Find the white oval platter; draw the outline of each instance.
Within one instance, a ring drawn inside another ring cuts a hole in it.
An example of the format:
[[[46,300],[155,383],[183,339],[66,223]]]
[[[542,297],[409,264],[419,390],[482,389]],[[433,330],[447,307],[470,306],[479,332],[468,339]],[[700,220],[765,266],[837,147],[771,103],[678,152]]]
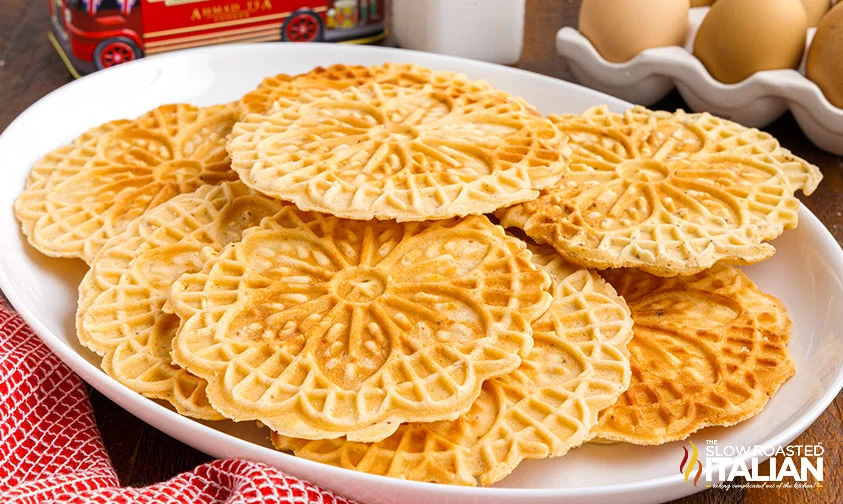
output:
[[[480,62],[396,49],[312,44],[258,44],[217,46],[155,56],[92,75],[58,89],[28,108],[0,136],[4,179],[0,187],[0,288],[43,341],[88,383],[133,414],[171,436],[216,457],[238,457],[261,461],[365,503],[534,503],[579,502],[612,503],[661,502],[703,490],[685,482],[678,469],[683,453],[681,442],[652,448],[617,445],[587,445],[559,459],[526,461],[509,477],[490,488],[471,488],[406,481],[352,472],[297,458],[270,448],[266,434],[251,423],[199,422],[180,416],[161,404],[138,395],[104,374],[97,366],[97,357],[77,344],[73,327],[77,285],[86,268],[81,261],[49,259],[27,246],[11,209],[34,161],[93,125],[112,119],[136,116],[164,102],[187,102],[203,105],[233,101],[271,74],[304,72],[317,65],[410,62],[435,68],[461,71],[529,100],[544,113],[578,112],[599,103],[619,112],[631,105],[600,93],[545,76]],[[779,251],[770,261],[745,269],[761,288],[783,300],[795,325],[791,346],[798,373],[775,395],[763,412],[751,420],[728,429],[707,429],[690,438],[700,447],[713,438],[721,444],[774,446],[788,443],[808,427],[832,401],[843,384],[843,254],[835,239],[804,206],[800,211],[800,226],[774,242]]]

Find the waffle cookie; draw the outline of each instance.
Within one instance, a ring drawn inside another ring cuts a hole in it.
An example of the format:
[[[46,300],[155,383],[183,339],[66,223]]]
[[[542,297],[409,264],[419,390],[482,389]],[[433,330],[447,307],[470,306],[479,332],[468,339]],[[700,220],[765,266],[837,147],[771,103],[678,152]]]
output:
[[[123,231],[129,223],[147,210],[179,194],[191,192],[202,185],[235,179],[224,146],[226,138],[237,117],[233,106],[225,105],[201,108],[181,104],[161,106],[133,121],[117,121],[93,128],[67,146],[59,148],[43,158],[33,167],[23,192],[16,201],[15,213],[29,242],[41,252],[54,257],[79,257],[89,263],[108,240]]]
[[[453,421],[404,424],[389,438],[377,443],[361,443],[338,439],[309,441],[290,438],[273,433],[272,440],[277,449],[292,451],[298,456],[359,471],[413,480],[463,485],[490,484],[507,476],[522,460],[558,456],[588,440],[600,410],[614,403],[629,384],[630,371],[626,346],[632,336],[632,321],[627,306],[614,290],[595,273],[569,265],[550,249],[535,248],[533,262],[551,276],[553,300],[548,310],[533,324],[534,347],[515,372],[487,381],[470,411]]]
[[[663,277],[697,273],[721,261],[732,264],[753,264],[773,255],[774,247],[766,242],[797,226],[798,201],[793,195],[798,189],[809,195],[823,178],[818,168],[792,155],[768,134],[707,114],[653,112],[638,106],[619,115],[599,106],[579,115],[551,116],[551,120],[569,137],[573,155],[569,173],[555,186],[544,191],[538,199],[503,210],[497,214],[504,226],[522,228],[532,239],[551,245],[573,263],[597,269],[632,267]]]
[[[605,440],[651,445],[685,439],[694,432],[707,426],[730,426],[756,415],[784,382],[794,374],[794,365],[787,347],[791,331],[791,323],[781,302],[762,292],[739,269],[719,264],[712,269],[692,276],[666,279],[633,270],[616,270],[603,275],[629,303],[634,321],[634,337],[629,346],[633,374],[629,388],[612,407],[603,411],[594,434]]]
[[[265,78],[256,89],[243,96],[239,102],[241,118],[252,112],[263,114],[275,108],[286,106],[292,101],[299,99],[302,93],[311,94],[323,94],[332,90],[339,90],[372,82],[396,85],[404,87],[422,87],[426,85],[437,87],[449,87],[456,82],[469,83],[469,79],[464,75],[455,72],[435,71],[416,65],[387,63],[382,65],[370,66],[336,64],[326,68],[318,67],[306,73],[294,76],[280,74]],[[491,89],[490,85],[481,81],[471,83],[477,89]]]
[[[524,102],[502,92],[489,90],[478,84],[457,79],[448,86],[401,86],[374,82],[314,96],[310,95],[264,114],[250,114],[236,124],[227,147],[232,157],[232,166],[247,185],[267,195],[296,204],[302,210],[322,212],[349,219],[393,219],[399,221],[419,221],[480,214],[538,197],[538,189],[555,184],[567,165],[565,136]]]
[[[206,381],[173,364],[169,353],[179,322],[177,316],[162,311],[172,283],[183,273],[200,271],[206,255],[239,238],[243,229],[258,224],[262,217],[277,213],[283,205],[253,192],[239,182],[228,182],[215,186],[203,186],[194,192],[180,195],[158,206],[131,223],[126,231],[110,240],[97,255],[79,287],[79,306],[77,314],[77,334],[83,344],[103,356],[102,367],[108,374],[137,392],[172,403],[181,414],[204,419],[222,419],[221,415],[211,407],[205,394]]]
[[[20,222],[23,233],[34,247],[44,254],[55,257],[73,257],[72,252],[61,250],[60,244],[70,242],[68,248],[81,254],[82,245],[77,238],[67,236],[68,230],[79,223],[69,222],[65,224],[53,217],[54,213],[64,207],[50,201],[49,195],[58,193],[56,187],[63,182],[76,176],[85,168],[95,154],[99,139],[131,123],[127,120],[118,120],[105,123],[90,129],[73,140],[70,144],[61,147],[43,157],[32,169],[27,180],[25,189],[16,201],[14,209],[16,217]],[[84,228],[79,234],[84,235],[92,232]],[[64,236],[64,240],[59,241],[59,236]]]
[[[380,441],[394,432],[402,422],[454,419],[469,409],[486,379],[513,371],[532,346],[530,322],[541,314],[550,302],[548,275],[536,269],[523,242],[508,236],[484,216],[430,223],[360,222],[300,211],[289,205],[278,215],[244,232],[242,242],[231,244],[207,262],[200,273],[182,275],[173,287],[168,305],[183,321],[173,344],[173,361],[209,381],[208,396],[215,408],[232,420],[258,420],[272,429],[292,437],[314,439],[347,436],[360,441]]]

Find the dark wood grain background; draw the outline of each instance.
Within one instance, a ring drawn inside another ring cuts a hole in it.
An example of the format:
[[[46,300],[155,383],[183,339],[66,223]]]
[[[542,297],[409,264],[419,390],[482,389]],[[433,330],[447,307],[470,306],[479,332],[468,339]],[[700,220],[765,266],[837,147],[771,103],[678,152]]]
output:
[[[46,37],[48,26],[47,0],[0,0],[0,131],[21,112],[39,98],[71,80],[71,76],[51,47]],[[144,485],[163,480],[206,461],[209,457],[165,435],[132,416],[92,389],[90,395],[102,436],[123,485]],[[826,448],[824,486],[817,490],[710,490],[676,502],[684,503],[760,503],[773,502],[792,503],[803,502],[820,503],[843,502],[843,396],[839,396],[808,431],[794,442],[798,444],[814,444],[821,442]],[[824,152],[813,146],[788,114],[766,128],[794,153],[821,167],[825,178],[816,193],[803,201],[822,220],[839,242],[843,242],[843,159]],[[580,0],[527,0],[524,52],[517,67],[561,78],[569,78],[564,61],[555,51],[555,34],[561,26],[576,24]],[[654,107],[671,110],[684,107],[681,97],[674,93]]]

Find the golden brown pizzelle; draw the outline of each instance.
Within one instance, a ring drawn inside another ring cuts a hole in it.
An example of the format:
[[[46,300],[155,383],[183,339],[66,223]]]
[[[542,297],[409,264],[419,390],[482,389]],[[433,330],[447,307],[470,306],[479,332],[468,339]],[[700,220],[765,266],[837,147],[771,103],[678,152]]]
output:
[[[791,324],[783,304],[777,299],[760,291],[756,285],[738,269],[722,264],[693,276],[664,278],[633,270],[617,270],[603,275],[628,302],[634,321],[634,336],[629,345],[633,375],[629,388],[614,405],[601,413],[599,425],[593,433],[601,439],[645,445],[659,444],[684,439],[697,430],[709,426],[731,426],[759,413],[782,384],[794,374],[794,364],[787,346],[790,338]]]
[[[597,269],[633,267],[661,276],[692,274],[709,268],[719,261],[734,264],[752,264],[771,257],[775,248],[766,242],[797,225],[798,200],[793,195],[798,189],[809,195],[823,178],[817,167],[792,155],[770,135],[708,114],[670,113],[635,107],[621,114],[609,112],[606,107],[595,107],[580,115],[567,114],[550,117],[557,127],[569,136],[573,155],[569,171],[556,185],[543,191],[540,198],[497,212],[503,226],[521,228],[533,239],[552,246],[573,263]]]
[[[184,104],[163,105],[132,121],[115,121],[89,130],[69,146],[60,148],[41,159],[33,168],[23,192],[16,201],[15,212],[30,243],[41,252],[54,257],[78,257],[89,263],[107,240],[123,231],[129,223],[149,209],[179,194],[191,192],[200,186],[236,179],[224,146],[228,134],[237,117],[233,105],[221,105],[201,108]]]
[[[386,64],[370,66],[337,64],[326,67],[318,67],[308,72],[297,75],[280,74],[265,78],[256,89],[243,96],[239,101],[241,118],[250,113],[264,114],[276,107],[282,107],[300,98],[302,94],[322,95],[332,90],[338,90],[373,82],[400,86],[405,88],[438,87],[450,87],[455,82],[470,83],[478,89],[492,89],[488,83],[481,81],[472,82],[464,74],[448,71],[436,71],[418,65],[408,64],[384,63]]]
[[[74,224],[59,216],[53,214],[62,207],[51,202],[48,195],[56,193],[56,186],[65,181],[78,175],[95,154],[97,141],[103,136],[129,123],[126,119],[105,123],[90,129],[73,140],[70,144],[63,146],[44,156],[33,168],[28,176],[25,189],[15,202],[15,214],[21,225],[22,231],[32,245],[41,252],[49,256],[58,257],[70,254],[57,249],[58,235],[67,233],[66,229],[71,228]],[[76,232],[77,236],[63,239],[72,244],[92,232],[84,228]],[[82,245],[69,245],[71,249],[81,249]],[[49,247],[41,243],[49,243],[54,246]]]
[[[209,381],[208,396],[215,408],[234,420],[256,420],[285,435],[311,439],[345,436],[364,441],[377,441],[391,435],[401,422],[453,419],[468,410],[486,379],[513,371],[532,346],[530,322],[547,308],[549,277],[532,264],[524,243],[507,235],[484,216],[428,223],[365,222],[344,220],[322,214],[301,212],[291,205],[259,227],[245,230],[242,241],[230,245],[207,261],[201,273],[182,275],[171,290],[170,307],[183,321],[173,344],[173,361]]]
[[[334,65],[299,74],[270,76],[235,103],[208,107],[163,105],[134,120],[115,121],[93,128],[44,157],[34,167],[14,210],[30,243],[49,256],[82,258],[92,267],[80,285],[76,326],[80,342],[101,355],[105,373],[147,397],[169,401],[181,414],[205,420],[257,421],[271,429],[273,445],[301,457],[371,474],[448,484],[490,485],[508,476],[523,460],[561,456],[588,440],[653,445],[683,439],[706,426],[729,426],[756,415],[795,370],[787,345],[792,327],[784,307],[729,264],[751,264],[771,257],[775,250],[768,242],[797,225],[798,189],[810,195],[822,178],[818,168],[794,156],[769,135],[708,114],[655,112],[638,106],[618,115],[603,107],[544,118],[527,102],[460,73],[387,62],[376,66]],[[503,227],[518,228],[543,246],[507,234]],[[494,213],[503,226],[494,225],[483,213]]]
[[[227,147],[232,156],[232,166],[246,185],[272,197],[291,202],[303,210],[321,212],[352,220],[391,219],[399,221],[420,221],[480,214],[537,197],[539,189],[555,184],[567,166],[567,149],[564,135],[522,100],[464,79],[452,79],[450,85],[413,87],[374,82],[316,95],[307,93],[264,114],[249,114],[235,126]]]
[[[278,449],[292,451],[298,456],[354,470],[420,481],[468,485],[489,485],[507,476],[522,460],[560,456],[589,439],[599,411],[614,403],[629,384],[630,372],[626,346],[632,336],[632,322],[628,308],[612,287],[593,272],[572,266],[547,247],[532,247],[534,263],[551,276],[553,301],[547,311],[532,324],[534,347],[515,372],[486,381],[480,395],[468,412],[453,421],[404,424],[388,439],[375,443],[353,442],[341,439],[307,441],[273,434],[272,441]]]
[[[223,419],[222,415],[209,405],[205,392],[207,382],[172,363],[170,352],[179,323],[178,317],[163,311],[172,284],[183,272],[199,272],[207,255],[240,238],[241,230],[258,224],[262,218],[279,212],[283,204],[255,193],[239,182],[227,182],[214,186],[202,186],[194,192],[177,196],[147,212],[131,223],[125,231],[109,240],[93,260],[91,268],[80,284],[76,326],[79,339],[86,346],[103,356],[102,367],[110,375],[136,392],[172,403],[181,414],[204,419]]]

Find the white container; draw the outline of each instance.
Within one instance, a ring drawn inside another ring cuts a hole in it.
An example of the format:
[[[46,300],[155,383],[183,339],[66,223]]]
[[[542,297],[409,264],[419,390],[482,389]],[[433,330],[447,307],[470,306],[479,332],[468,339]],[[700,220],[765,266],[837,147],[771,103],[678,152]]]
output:
[[[393,0],[391,13],[393,22],[392,33],[400,47],[424,51],[470,58],[505,64],[515,64],[520,58],[523,42],[525,0]]]

